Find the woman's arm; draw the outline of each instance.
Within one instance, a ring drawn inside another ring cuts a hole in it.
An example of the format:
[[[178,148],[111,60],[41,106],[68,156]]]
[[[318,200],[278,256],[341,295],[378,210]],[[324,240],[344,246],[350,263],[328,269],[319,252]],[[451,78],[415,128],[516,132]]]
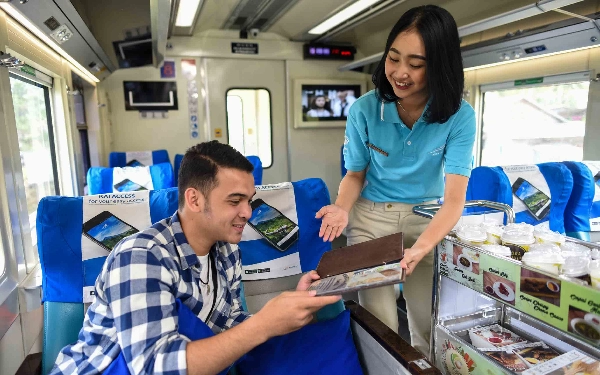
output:
[[[447,174],[444,195],[444,202],[441,208],[434,216],[429,224],[411,248],[405,250],[405,255],[402,261],[402,267],[406,269],[409,276],[419,261],[426,255],[449,233],[459,220],[463,211],[466,198],[466,191],[469,178],[461,175],[451,174]]]

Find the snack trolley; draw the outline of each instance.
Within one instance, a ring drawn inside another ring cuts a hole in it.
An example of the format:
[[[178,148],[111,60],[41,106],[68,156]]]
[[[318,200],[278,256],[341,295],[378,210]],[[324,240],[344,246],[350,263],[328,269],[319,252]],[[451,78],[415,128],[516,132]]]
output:
[[[444,374],[477,375],[512,374],[520,372],[509,370],[472,344],[469,331],[478,326],[499,325],[530,342],[541,342],[560,353],[582,353],[593,360],[600,360],[600,290],[528,266],[515,259],[500,256],[459,240],[452,231],[435,247],[432,319],[430,359]],[[503,212],[508,223],[514,222],[514,213],[509,205],[486,201],[467,201],[465,207],[483,207]],[[416,205],[412,212],[431,219],[441,205]],[[600,247],[600,245],[566,237],[566,241],[583,245],[591,249]],[[556,373],[542,371],[544,363],[537,365],[527,362],[529,372],[536,368],[535,374]],[[468,266],[457,261],[461,254],[470,254]]]

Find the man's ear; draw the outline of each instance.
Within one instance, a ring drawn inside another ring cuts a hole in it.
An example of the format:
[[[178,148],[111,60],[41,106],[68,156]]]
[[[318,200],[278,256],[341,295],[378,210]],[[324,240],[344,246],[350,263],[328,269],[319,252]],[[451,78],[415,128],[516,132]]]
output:
[[[185,192],[185,202],[188,209],[193,212],[202,212],[204,209],[206,203],[204,195],[198,190],[192,187],[188,187]]]

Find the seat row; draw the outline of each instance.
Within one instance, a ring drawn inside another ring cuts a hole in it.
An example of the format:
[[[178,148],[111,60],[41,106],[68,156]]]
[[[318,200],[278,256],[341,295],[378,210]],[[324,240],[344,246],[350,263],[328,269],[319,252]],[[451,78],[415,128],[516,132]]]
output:
[[[178,174],[183,155],[175,154],[174,165],[171,165],[167,150],[155,150],[153,151],[115,152],[109,153],[109,167],[93,167],[88,170],[87,177],[88,194],[92,195],[143,190],[156,190],[169,188],[177,186]],[[262,163],[258,156],[247,156],[248,160],[254,165],[253,173],[256,185],[262,184]]]

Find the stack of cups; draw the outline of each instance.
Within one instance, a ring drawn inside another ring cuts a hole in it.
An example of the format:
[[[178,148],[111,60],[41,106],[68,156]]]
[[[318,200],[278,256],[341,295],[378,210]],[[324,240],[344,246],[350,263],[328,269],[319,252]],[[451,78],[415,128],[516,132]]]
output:
[[[560,253],[560,249],[554,244],[537,244],[531,246],[529,251],[523,255],[522,260],[523,264],[535,268],[557,275],[559,274],[559,268],[565,262]]]
[[[597,288],[595,289],[600,289],[600,259],[596,259],[598,260],[592,260],[588,266],[591,282],[592,287]]]
[[[465,224],[458,227],[456,231],[456,235],[460,241],[470,245],[479,246],[483,245],[487,237],[485,229],[479,225],[469,225]]]
[[[493,244],[485,244],[481,246],[482,249],[487,251],[496,255],[510,258],[511,256],[511,249],[505,246]]]

